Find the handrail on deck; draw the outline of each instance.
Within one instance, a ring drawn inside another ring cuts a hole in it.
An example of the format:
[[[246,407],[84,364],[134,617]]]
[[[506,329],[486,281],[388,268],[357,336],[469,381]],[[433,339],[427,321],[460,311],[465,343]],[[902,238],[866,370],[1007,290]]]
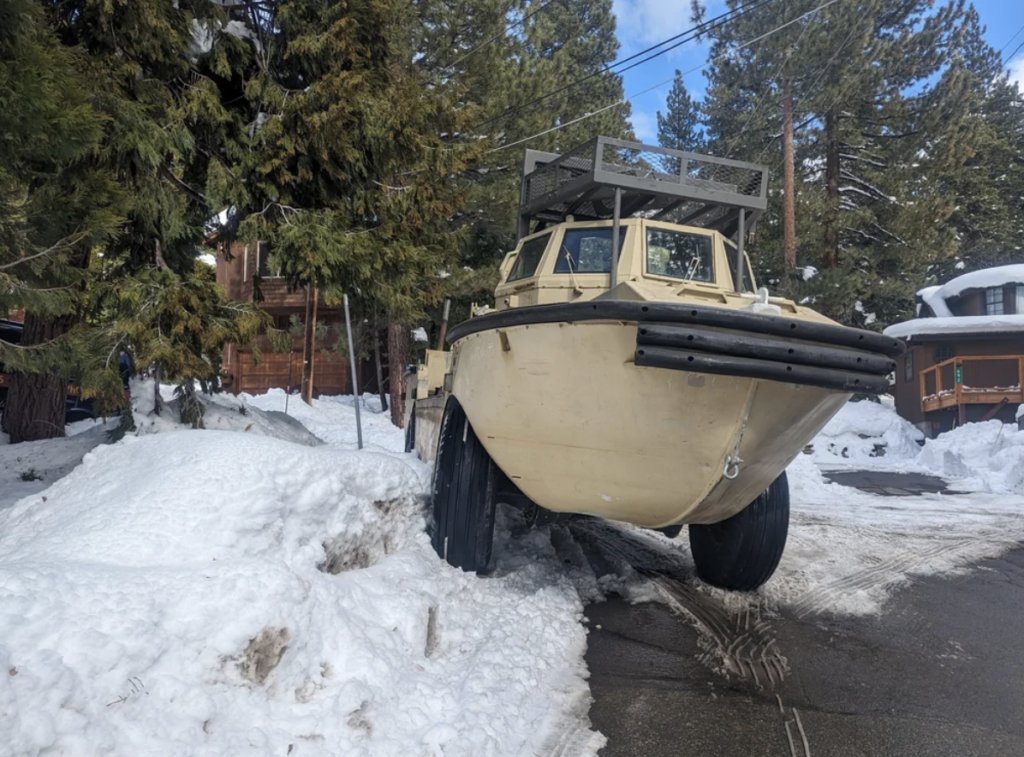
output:
[[[966,403],[991,404],[1010,401],[1024,402],[1024,355],[986,355],[982,356],[959,356],[941,362],[922,370],[919,375],[921,404],[924,412],[955,406],[962,406]],[[1016,384],[1000,386],[976,386],[972,384],[965,387],[963,380],[963,368],[965,363],[1009,362],[1017,364]],[[953,387],[943,387],[943,368],[953,367]],[[930,393],[927,388],[929,376],[935,385]]]

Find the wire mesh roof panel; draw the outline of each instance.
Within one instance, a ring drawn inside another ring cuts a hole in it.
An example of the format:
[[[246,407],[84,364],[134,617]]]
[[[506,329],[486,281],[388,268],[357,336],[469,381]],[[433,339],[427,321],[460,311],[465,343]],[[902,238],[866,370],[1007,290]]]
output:
[[[520,216],[523,221],[560,222],[570,215],[577,219],[610,219],[613,214],[615,189],[622,190],[622,217],[637,215],[716,229],[728,235],[735,233],[739,211],[747,211],[747,222],[754,223],[767,206],[767,170],[764,166],[602,137],[598,137],[561,156],[528,150],[522,180]]]

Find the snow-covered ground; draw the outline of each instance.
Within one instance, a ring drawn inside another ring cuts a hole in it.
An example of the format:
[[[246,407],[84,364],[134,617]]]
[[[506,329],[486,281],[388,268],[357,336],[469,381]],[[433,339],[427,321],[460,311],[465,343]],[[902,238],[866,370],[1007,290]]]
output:
[[[288,411],[318,417],[314,427],[341,442],[315,447],[244,431],[176,431],[167,419],[141,428],[141,433],[95,449],[67,476],[0,513],[0,741],[0,755],[314,755],[507,755],[594,754],[604,738],[589,730],[582,600],[543,540],[526,539],[503,551],[503,574],[483,581],[438,561],[425,534],[423,501],[430,470],[412,456],[394,452],[351,451],[335,423],[352,430],[354,411],[344,400],[315,402],[312,411],[293,398]],[[402,435],[368,404],[365,413],[368,439],[381,450],[401,449]]]
[[[403,450],[403,439],[371,396],[360,399],[366,449],[356,452],[353,398],[323,398],[308,406],[282,392],[208,400],[206,431],[185,430],[170,411],[158,418],[147,414],[151,385],[136,387],[138,432],[113,445],[95,423],[74,428],[74,437],[29,445],[0,444],[3,497],[23,497],[0,514],[0,756],[42,755],[427,755],[531,755],[571,757],[594,754],[605,740],[589,728],[584,604],[615,586],[635,598],[657,598],[640,577],[600,582],[582,565],[566,568],[543,529],[512,537],[508,522],[499,524],[496,575],[482,580],[448,567],[434,555],[423,528],[429,468]],[[920,446],[920,434],[885,405],[864,402],[848,404],[790,467],[793,513],[787,550],[777,573],[758,595],[768,609],[784,606],[798,615],[883,612],[894,589],[921,574],[955,572],[1024,540],[1024,432],[996,422],[969,425]],[[958,493],[884,498],[825,481],[821,471],[841,467],[935,473],[947,478]],[[689,561],[686,541],[644,532],[643,537]],[[42,481],[18,478],[29,468],[48,471]]]

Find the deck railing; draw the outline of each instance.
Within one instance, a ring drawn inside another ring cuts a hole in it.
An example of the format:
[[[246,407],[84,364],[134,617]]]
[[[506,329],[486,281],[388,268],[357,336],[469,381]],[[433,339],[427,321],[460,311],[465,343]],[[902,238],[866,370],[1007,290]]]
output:
[[[966,356],[949,359],[921,371],[920,380],[922,411],[929,412],[951,407],[961,407],[970,404],[987,404],[995,406],[1011,403],[1024,403],[1024,355],[1002,355],[998,356]]]

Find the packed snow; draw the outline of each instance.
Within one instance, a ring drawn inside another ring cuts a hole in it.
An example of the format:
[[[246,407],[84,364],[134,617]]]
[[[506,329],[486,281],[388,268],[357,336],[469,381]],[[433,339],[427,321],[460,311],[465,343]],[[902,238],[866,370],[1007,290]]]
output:
[[[425,501],[431,469],[410,454],[376,397],[322,397],[309,406],[279,390],[256,396],[205,398],[207,429],[190,431],[177,420],[173,405],[155,416],[152,383],[134,385],[136,432],[112,444],[102,423],[77,426],[68,439],[0,447],[4,492],[27,464],[51,472],[0,513],[0,673],[0,754],[219,755],[548,755],[595,756],[605,739],[589,727],[584,605],[616,590],[636,601],[659,599],[647,575],[598,580],[584,560],[568,567],[546,528],[519,533],[508,512],[498,519],[495,575],[482,579],[451,568],[435,556],[425,531]],[[756,594],[756,601],[805,617],[825,613],[877,614],[914,575],[959,572],[1024,540],[1024,433],[1008,423],[972,424],[927,441],[887,403],[849,402],[791,465],[792,517],[787,548],[776,575]],[[949,480],[952,492],[886,498],[827,481],[827,473],[836,469],[929,472]],[[686,541],[643,532],[644,539],[690,562]],[[367,450],[355,451],[354,402],[360,404]],[[695,582],[697,590],[728,603],[730,595]]]
[[[306,445],[242,431],[152,430],[93,450],[68,476],[0,513],[0,669],[0,755],[77,754],[457,755],[540,754],[569,742],[577,755],[595,754],[605,740],[588,729],[589,692],[582,658],[586,645],[580,594],[541,545],[525,542],[501,553],[516,568],[486,581],[449,567],[435,557],[424,530],[423,497],[430,476],[427,467],[411,455]],[[353,424],[350,404],[320,401],[324,414]],[[387,441],[375,426],[380,448],[399,448],[402,433],[392,427]]]
[[[891,398],[885,397],[884,404],[867,401],[846,403],[809,445],[814,461],[826,467],[834,465],[854,465],[860,467],[892,466],[894,460],[901,462],[915,458],[921,450],[920,443],[924,438],[923,433],[895,413]]]
[[[919,335],[929,335],[991,333],[1012,333],[1024,331],[1024,314],[1004,315],[919,318],[893,324],[884,329],[883,333],[888,337],[907,338]]]

